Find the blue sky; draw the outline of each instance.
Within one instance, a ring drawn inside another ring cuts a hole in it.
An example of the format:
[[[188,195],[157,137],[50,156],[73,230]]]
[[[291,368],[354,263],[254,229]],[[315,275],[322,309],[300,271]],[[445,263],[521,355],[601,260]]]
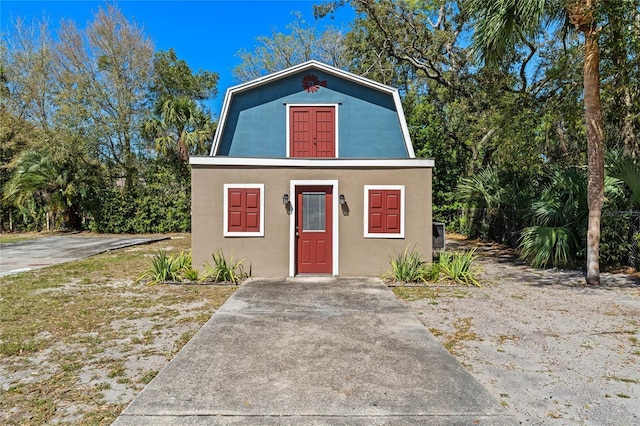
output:
[[[278,31],[286,32],[286,25],[295,20],[292,11],[300,11],[307,22],[313,23],[312,6],[322,0],[242,0],[238,1],[218,0],[173,1],[169,0],[120,0],[115,3],[128,19],[136,22],[154,42],[157,50],[175,49],[178,57],[185,60],[195,70],[200,69],[218,72],[220,76],[218,97],[213,101],[212,112],[218,116],[223,95],[227,88],[237,83],[231,75],[231,69],[240,63],[237,54],[240,49],[253,50],[256,37],[270,35],[274,26]],[[52,28],[56,28],[61,18],[73,19],[81,29],[92,19],[92,13],[106,3],[102,1],[70,0],[64,1],[0,0],[0,29],[3,33],[11,30],[11,21],[18,17],[28,20],[47,18]],[[325,18],[318,23],[318,28],[328,25],[347,28],[348,24],[354,17],[354,12],[349,8],[342,8],[333,19]]]

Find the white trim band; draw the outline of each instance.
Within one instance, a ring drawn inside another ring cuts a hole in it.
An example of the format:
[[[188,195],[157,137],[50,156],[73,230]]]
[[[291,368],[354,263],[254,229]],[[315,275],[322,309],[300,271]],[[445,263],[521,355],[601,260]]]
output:
[[[333,168],[348,167],[381,168],[387,167],[392,168],[432,168],[436,165],[434,159],[410,158],[386,159],[317,159],[283,158],[241,157],[222,157],[198,156],[189,158],[190,165],[229,166],[251,166],[274,167],[302,167]]]

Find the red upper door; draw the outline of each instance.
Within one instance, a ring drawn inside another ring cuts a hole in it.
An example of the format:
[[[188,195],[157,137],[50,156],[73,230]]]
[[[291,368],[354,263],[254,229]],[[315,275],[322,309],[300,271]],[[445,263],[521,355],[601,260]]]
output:
[[[309,273],[316,274],[332,274],[332,186],[305,186],[296,188],[296,256],[297,274]]]
[[[335,107],[329,106],[298,106],[290,108],[290,157],[316,157],[335,158]]]

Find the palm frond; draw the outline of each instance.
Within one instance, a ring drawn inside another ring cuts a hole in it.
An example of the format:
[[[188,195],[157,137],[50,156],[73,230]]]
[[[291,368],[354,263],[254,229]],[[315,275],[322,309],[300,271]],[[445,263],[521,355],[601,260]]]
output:
[[[521,235],[519,243],[519,249],[521,254],[521,258],[530,261],[533,267],[540,268],[565,266],[575,259],[573,255],[576,245],[576,238],[569,227],[535,226],[524,229]]]

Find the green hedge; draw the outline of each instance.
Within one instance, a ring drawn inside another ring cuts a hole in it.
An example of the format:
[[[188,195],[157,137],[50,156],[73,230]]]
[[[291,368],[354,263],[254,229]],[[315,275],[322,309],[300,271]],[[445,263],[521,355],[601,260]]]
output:
[[[190,180],[188,176],[181,175],[168,168],[156,167],[150,170],[137,186],[128,189],[112,188],[103,191],[100,196],[100,206],[89,221],[87,226],[94,231],[104,233],[152,233],[189,232],[191,228],[190,205]]]

